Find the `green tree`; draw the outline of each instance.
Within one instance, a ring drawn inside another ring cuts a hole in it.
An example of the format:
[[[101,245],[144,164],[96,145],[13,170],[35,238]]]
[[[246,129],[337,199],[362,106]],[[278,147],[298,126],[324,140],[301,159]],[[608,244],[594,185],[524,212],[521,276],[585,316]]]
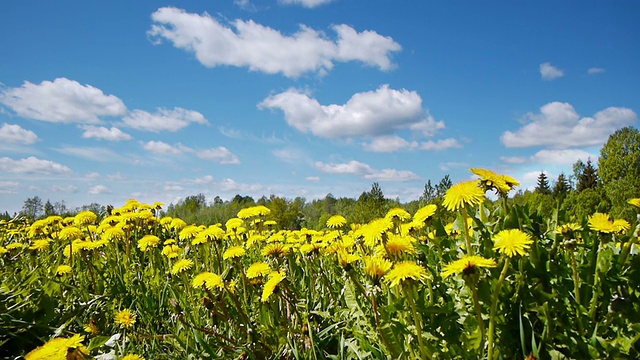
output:
[[[37,218],[41,214],[43,210],[43,206],[42,199],[38,196],[34,196],[34,197],[26,199],[23,204],[22,210],[22,214],[33,219]]]
[[[436,194],[437,196],[436,188],[431,184],[431,180],[428,180],[424,187],[424,190],[422,195],[420,199],[421,203],[428,204],[434,201],[437,197]]]
[[[552,192],[553,198],[557,200],[561,203],[564,200],[571,189],[568,180],[564,174],[565,173],[561,173],[558,177],[556,181]]]
[[[599,161],[599,173],[602,180],[605,191],[612,204],[611,215],[615,217],[624,217],[631,221],[634,211],[627,203],[628,199],[635,198],[640,196],[640,132],[636,129],[632,127],[625,127],[614,132],[609,138],[601,150]]]
[[[448,174],[447,173],[440,181],[436,186],[436,197],[439,198],[443,198],[447,191],[453,184]]]
[[[47,200],[44,206],[44,216],[47,217],[51,215],[55,215],[56,214],[54,206],[53,206],[49,200]]]
[[[549,183],[547,176],[544,172],[541,172],[537,180],[537,185],[535,191],[537,193],[538,193],[546,195],[551,194],[551,191]]]
[[[590,157],[584,165],[580,160],[578,165],[574,165],[574,171],[578,170],[577,171],[577,181],[576,190],[580,192],[586,189],[593,189],[597,187],[599,183],[599,179],[598,170],[594,167]]]

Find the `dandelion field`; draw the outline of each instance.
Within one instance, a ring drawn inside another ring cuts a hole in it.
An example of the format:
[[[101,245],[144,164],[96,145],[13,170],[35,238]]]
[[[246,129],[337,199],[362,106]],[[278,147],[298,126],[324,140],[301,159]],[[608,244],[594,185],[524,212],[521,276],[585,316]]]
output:
[[[0,356],[7,358],[60,359],[207,359],[532,359],[637,358],[640,353],[640,259],[637,250],[639,224],[598,212],[582,219],[556,210],[550,218],[541,217],[535,208],[508,202],[507,193],[519,183],[515,179],[480,169],[472,169],[481,179],[456,184],[447,191],[442,206],[456,214],[455,222],[447,223],[436,216],[437,205],[428,204],[412,214],[401,208],[392,208],[385,217],[363,224],[350,223],[338,213],[329,218],[324,229],[282,230],[267,206],[247,206],[223,224],[205,226],[162,215],[162,203],[146,204],[132,200],[104,215],[83,211],[72,217],[51,216],[31,222],[18,218],[0,223],[1,301]],[[630,199],[628,206],[640,211],[640,199]],[[499,195],[495,202],[485,198],[489,190]]]

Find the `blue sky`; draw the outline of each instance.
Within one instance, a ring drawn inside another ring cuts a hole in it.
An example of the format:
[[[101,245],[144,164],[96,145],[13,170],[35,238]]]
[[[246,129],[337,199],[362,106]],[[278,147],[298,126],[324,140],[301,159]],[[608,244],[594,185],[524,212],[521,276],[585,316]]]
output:
[[[640,4],[636,1],[545,1],[531,2],[315,0],[82,1],[50,1],[6,0],[0,4],[0,210],[18,211],[26,198],[37,195],[52,202],[64,200],[69,208],[95,202],[120,206],[129,198],[169,203],[197,193],[229,199],[236,195],[322,198],[326,195],[356,197],[377,181],[387,197],[408,201],[419,198],[428,179],[435,183],[448,173],[455,182],[471,178],[468,167],[482,167],[516,177],[524,188],[532,186],[541,170],[554,180],[560,172],[571,173],[571,166],[577,159],[597,161],[599,150],[612,132],[621,127],[638,125],[640,70]]]

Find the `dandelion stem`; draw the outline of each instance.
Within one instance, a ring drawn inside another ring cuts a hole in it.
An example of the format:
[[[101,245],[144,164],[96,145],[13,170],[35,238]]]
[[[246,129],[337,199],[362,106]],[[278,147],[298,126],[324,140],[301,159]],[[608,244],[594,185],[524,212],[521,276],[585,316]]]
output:
[[[471,245],[470,237],[468,228],[467,224],[468,215],[467,210],[465,205],[463,208],[462,206],[463,222],[463,226],[465,237],[467,249],[467,253],[469,256],[473,255],[473,251]]]
[[[477,287],[476,283],[475,286],[471,285],[470,286],[472,292],[472,296],[474,301],[474,305],[477,319],[481,334],[480,348],[480,352],[482,352],[484,348],[485,330],[484,322],[482,318],[482,310],[479,299],[478,294]]]
[[[589,311],[589,316],[594,322],[596,316],[597,310],[598,300],[600,292],[599,288],[600,284],[600,272],[598,267],[601,253],[599,250],[599,237],[597,237],[594,246],[594,250],[597,254],[595,256],[595,261],[593,265],[594,270],[593,291]]]
[[[422,335],[422,325],[416,307],[412,285],[407,285],[405,289],[407,295],[406,297],[410,305],[412,313],[417,336],[420,349],[421,357],[422,359],[426,359],[433,358],[433,354],[429,352],[427,348],[425,347],[424,342]]]
[[[578,306],[576,308],[576,315],[580,334],[582,335],[584,334],[583,330],[583,326],[581,317],[581,313],[579,309],[581,305],[580,286],[577,265],[574,252],[572,250],[570,254],[572,263],[574,286],[574,295]]]
[[[506,276],[509,265],[509,258],[506,258],[504,265],[499,278],[495,286],[491,305],[489,322],[488,337],[488,353],[487,360],[493,360],[494,327],[495,329],[495,319],[499,295],[502,284]]]

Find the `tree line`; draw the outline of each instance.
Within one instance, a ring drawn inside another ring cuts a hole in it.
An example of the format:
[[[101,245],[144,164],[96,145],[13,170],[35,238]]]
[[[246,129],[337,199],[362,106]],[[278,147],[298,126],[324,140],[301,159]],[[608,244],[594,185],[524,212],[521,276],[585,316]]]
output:
[[[614,218],[624,218],[633,222],[634,213],[626,203],[628,199],[640,197],[640,132],[632,127],[625,127],[614,132],[602,148],[596,165],[590,158],[585,162],[578,160],[573,166],[573,174],[560,173],[556,180],[550,180],[544,172],[539,173],[535,190],[520,190],[507,201],[528,205],[529,209],[545,217],[551,216],[556,209],[573,215],[579,220],[597,211],[610,213]],[[453,184],[448,174],[435,184],[428,180],[419,199],[405,203],[386,197],[377,181],[373,183],[370,190],[363,192],[358,198],[336,197],[329,193],[323,198],[309,201],[301,197],[290,199],[276,195],[264,196],[258,199],[238,194],[234,198],[224,201],[218,196],[208,203],[204,194],[191,195],[173,204],[169,204],[162,214],[183,219],[188,223],[209,224],[223,223],[237,215],[238,211],[249,206],[264,205],[271,210],[270,218],[277,221],[280,228],[297,229],[304,227],[312,229],[324,229],[327,218],[338,214],[344,216],[349,223],[366,223],[376,218],[383,217],[390,208],[400,207],[412,213],[426,204],[438,204],[437,216],[445,221],[453,221],[455,216],[440,206],[446,192]],[[94,203],[74,209],[68,209],[63,201],[52,203],[48,200],[44,204],[40,197],[36,196],[25,200],[20,215],[34,219],[51,215],[69,216],[81,211],[90,210],[100,215],[107,213],[109,207]],[[6,211],[0,218],[10,218]]]

